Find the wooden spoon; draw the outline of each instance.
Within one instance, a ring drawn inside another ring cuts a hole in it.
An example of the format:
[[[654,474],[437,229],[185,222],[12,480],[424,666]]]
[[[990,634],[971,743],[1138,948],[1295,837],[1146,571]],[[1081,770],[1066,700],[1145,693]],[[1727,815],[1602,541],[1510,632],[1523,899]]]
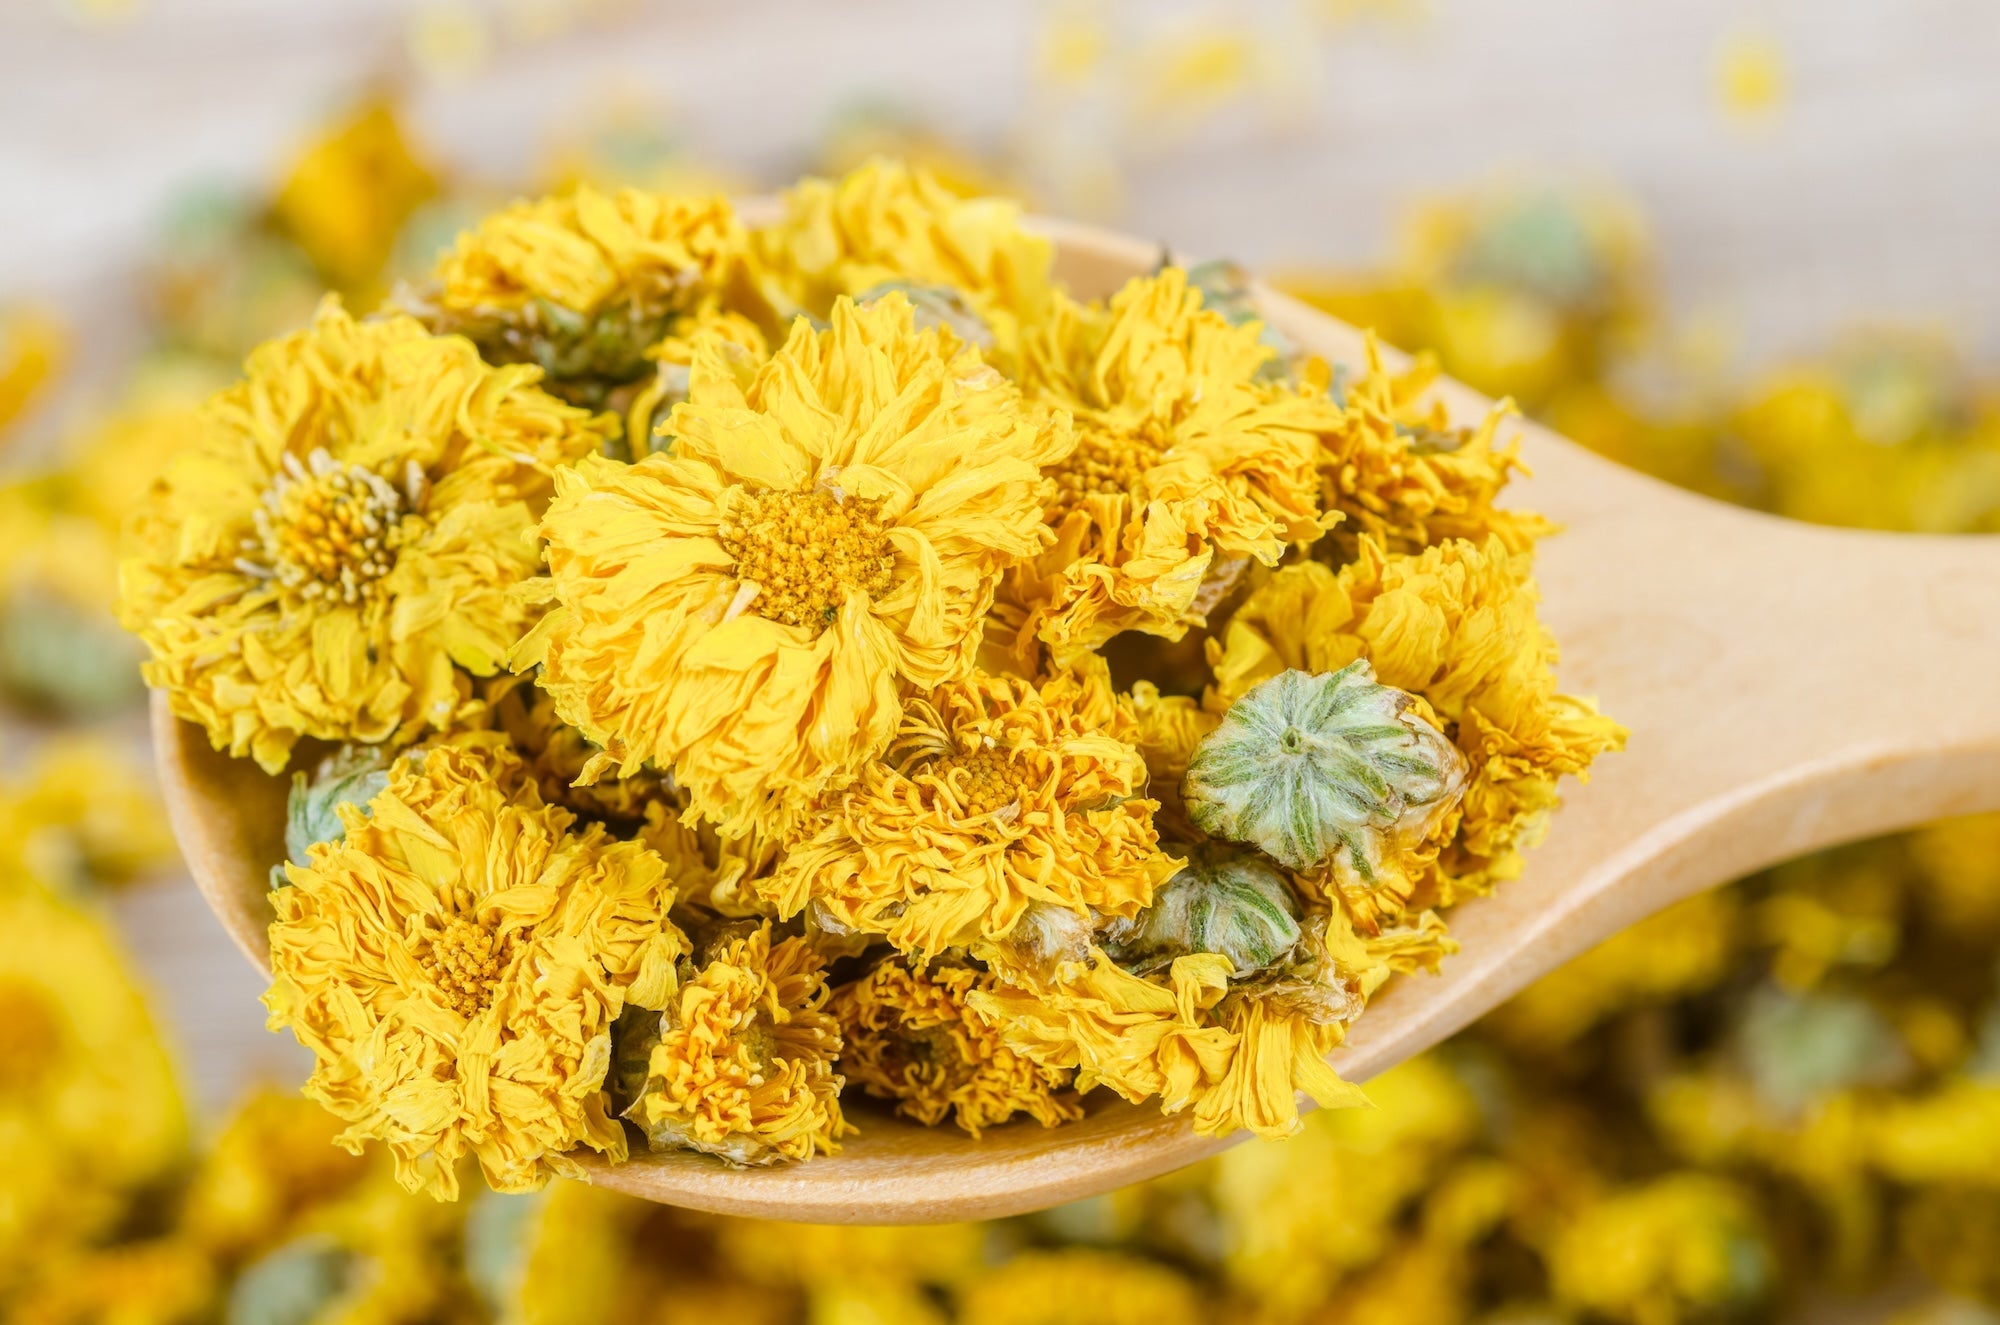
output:
[[[2000,538],[1889,535],[1811,527],[1723,506],[1627,471],[1535,426],[1519,424],[1532,476],[1512,489],[1515,500],[1567,526],[1538,555],[1546,619],[1562,644],[1564,689],[1592,695],[1633,731],[1627,752],[1604,759],[1589,787],[1574,787],[1522,878],[1448,913],[1463,950],[1436,976],[1396,980],[1364,1014],[1332,1061],[1345,1078],[1363,1080],[1441,1041],[1535,979],[1637,920],[1696,891],[1814,848],[2000,805]],[[796,1221],[887,1223],[998,1217],[1092,1195],[1184,1166],[1232,1143],[1194,1135],[1187,1123],[1098,1093],[1081,1121],[1053,1129],[1017,1122],[972,1141],[951,1126],[927,1129],[857,1107],[862,1131],[835,1156],[787,1167],[740,1171],[698,1154],[638,1152],[621,1166],[582,1156],[593,1182],[650,1199],[719,1212]],[[268,975],[266,872],[282,855],[284,783],[213,751],[199,729],[174,719],[157,693],[152,708],[158,760],[175,829],[200,889],[245,955]],[[1057,241],[1059,276],[1081,295],[1104,295],[1157,261],[1156,245],[1046,220],[1037,227]],[[1335,363],[1362,364],[1360,334],[1288,298],[1259,291],[1268,320],[1305,348]],[[1438,388],[1456,422],[1477,422],[1489,403],[1461,385]]]

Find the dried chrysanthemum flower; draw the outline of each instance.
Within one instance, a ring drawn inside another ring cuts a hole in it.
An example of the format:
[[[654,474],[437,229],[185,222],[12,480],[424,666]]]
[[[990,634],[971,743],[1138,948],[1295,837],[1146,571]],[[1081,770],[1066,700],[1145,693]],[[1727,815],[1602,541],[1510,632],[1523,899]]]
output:
[[[300,1220],[324,1205],[345,1196],[374,1172],[388,1172],[384,1156],[350,1156],[334,1144],[342,1123],[318,1105],[293,1093],[262,1087],[242,1099],[211,1142],[189,1181],[178,1221],[184,1234],[218,1259],[232,1264],[294,1236]]]
[[[979,673],[906,700],[902,729],[883,757],[864,767],[855,785],[816,804],[772,876],[758,886],[789,916],[809,908],[828,927],[885,937],[902,952],[935,955],[948,947],[1005,938],[1031,905],[1041,904],[1079,914],[1133,915],[1177,866],[1159,847],[1151,818],[1155,803],[1142,797],[1147,771],[1138,753],[1109,734],[1110,691],[1063,676],[1043,684]]]
[[[1413,879],[1437,905],[1449,905],[1460,889],[1481,890],[1518,872],[1522,849],[1557,802],[1556,784],[1563,773],[1582,775],[1596,755],[1622,747],[1625,730],[1583,699],[1556,693],[1556,641],[1538,621],[1529,554],[1512,552],[1497,537],[1482,546],[1458,539],[1407,557],[1387,554],[1372,540],[1362,540],[1359,558],[1337,572],[1315,561],[1286,566],[1247,600],[1208,648],[1216,679],[1206,702],[1219,709],[1283,669],[1333,672],[1365,657],[1379,682],[1417,696],[1467,761],[1468,775],[1458,808],[1439,825],[1431,841],[1443,844],[1434,861],[1417,851]]]
[[[800,320],[783,348],[745,380],[708,341],[698,350],[690,396],[668,419],[673,448],[628,466],[593,460],[557,476],[559,494],[544,523],[556,605],[516,653],[520,666],[536,664],[560,714],[608,752],[590,771],[669,767],[695,812],[738,834],[757,822],[780,827],[806,800],[847,783],[891,742],[901,719],[903,686],[930,688],[969,672],[1003,566],[1040,548],[1045,538],[1035,494],[1039,468],[1068,446],[1066,419],[1024,411],[1017,389],[943,332],[915,332],[909,305],[893,295],[861,308],[842,300],[823,333]]]
[[[770,357],[771,349],[763,330],[745,315],[731,310],[703,307],[676,322],[671,333],[646,351],[652,373],[626,389],[623,407],[628,456],[635,461],[656,450],[670,450],[673,438],[662,426],[672,409],[689,396],[696,345],[708,339],[716,342],[716,350],[743,377]]]
[[[1313,870],[1329,864],[1339,875],[1373,886],[1381,872],[1398,873],[1398,854],[1424,840],[1455,806],[1465,778],[1465,761],[1439,730],[1411,710],[1411,695],[1377,683],[1365,658],[1336,671],[1317,675],[1290,668],[1246,691],[1230,705],[1218,727],[1203,738],[1188,765],[1181,791],[1188,815],[1197,827],[1212,836],[1254,845],[1294,870]]]
[[[291,1028],[318,1060],[305,1092],[349,1123],[339,1142],[352,1149],[373,1138],[389,1146],[402,1185],[448,1199],[457,1195],[456,1162],[469,1152],[497,1190],[531,1190],[568,1166],[563,1153],[580,1144],[622,1158],[626,1137],[607,1109],[603,1086],[611,1055],[611,1024],[626,1006],[665,1006],[686,941],[665,915],[674,895],[660,858],[639,844],[610,840],[599,826],[572,833],[573,815],[541,804],[514,756],[489,748],[440,744],[398,761],[366,812],[345,809],[343,840],[311,849],[308,866],[288,869],[291,885],[272,894],[278,917],[270,929],[273,984],[265,996],[271,1029]]]
[[[1366,375],[1347,388],[1340,425],[1321,433],[1318,457],[1323,507],[1345,519],[1314,552],[1337,563],[1355,556],[1357,540],[1370,536],[1392,552],[1413,553],[1454,538],[1484,542],[1497,536],[1511,552],[1524,552],[1555,527],[1540,514],[1495,506],[1498,495],[1520,465],[1514,445],[1496,450],[1497,431],[1506,409],[1496,408],[1475,428],[1453,427],[1442,403],[1425,397],[1438,372],[1434,360],[1420,359],[1407,373],[1391,374],[1383,368],[1378,345],[1369,338]]]
[[[1108,956],[1136,974],[1147,975],[1170,966],[1174,959],[1197,953],[1218,953],[1231,959],[1233,980],[1251,977],[1290,957],[1301,939],[1299,903],[1284,873],[1257,853],[1210,842],[1188,850],[1188,863],[1156,891],[1152,904],[1132,919],[1112,921],[1101,940]]]
[[[1216,1318],[1193,1281],[1168,1266],[1120,1252],[1081,1247],[1023,1252],[967,1284],[959,1296],[957,1319],[968,1325],[1064,1325],[1068,1322],[1088,1320],[1104,1325],[1193,1325]]]
[[[435,329],[471,337],[489,363],[538,363],[555,388],[581,403],[600,405],[609,389],[640,379],[652,370],[646,351],[669,336],[679,321],[730,292],[740,279],[749,238],[725,198],[683,197],[624,188],[609,196],[582,184],[567,193],[514,204],[481,220],[440,261],[431,286],[402,294],[402,302]]]
[[[992,987],[993,975],[965,965],[939,965],[924,970],[893,958],[878,963],[867,974],[837,990],[830,1008],[841,1023],[843,1043],[840,1067],[847,1080],[861,1085],[871,1096],[897,1101],[897,1112],[931,1127],[949,1115],[972,1136],[1021,1112],[1047,1126],[1081,1117],[1081,1105],[1068,1090],[1071,1072],[1034,1062],[1005,1045],[997,1028],[966,1005],[968,991]]]
[[[484,687],[485,717],[525,763],[544,802],[563,806],[586,820],[605,820],[626,828],[645,821],[654,805],[675,801],[667,779],[651,768],[641,768],[628,777],[602,778],[583,785],[578,781],[591,761],[602,751],[557,715],[553,699],[526,675],[511,674],[498,677]]]
[[[809,1159],[816,1153],[833,1153],[846,1130],[838,1099],[842,1081],[834,1066],[842,1047],[839,1024],[825,1008],[828,992],[819,957],[804,940],[789,937],[774,943],[768,922],[724,934],[709,944],[700,963],[657,1016],[639,1015],[622,1030],[637,1040],[619,1051],[622,1060],[644,1053],[644,1081],[624,1115],[643,1130],[653,1150],[694,1149],[745,1165]]]
[[[46,741],[14,776],[0,780],[0,895],[20,887],[75,892],[94,886],[120,886],[179,862],[179,854],[153,779],[128,746],[95,735],[65,734]]]
[[[994,362],[1011,373],[1016,369],[1027,330],[1046,318],[1051,299],[1052,244],[1021,227],[1021,205],[1009,198],[960,196],[920,168],[880,158],[869,160],[838,180],[807,178],[785,193],[782,219],[753,233],[760,286],[784,318],[799,312],[823,318],[841,296],[863,299],[897,286],[922,287],[935,295],[909,295],[921,311],[960,303],[975,316],[987,339],[960,334],[970,342],[991,346]],[[959,330],[959,318],[939,318]]]
[[[184,1156],[187,1126],[172,1069],[144,999],[107,931],[90,915],[36,887],[10,883],[0,887],[0,1170],[5,1170],[5,1199],[0,1199],[0,1297],[61,1248],[109,1232],[135,1194],[163,1181]]]
[[[1775,1263],[1768,1236],[1746,1193],[1730,1180],[1696,1171],[1675,1174],[1590,1201],[1555,1232],[1547,1254],[1551,1285],[1560,1300],[1605,1319],[1641,1322],[1689,1318],[1698,1314],[1740,1312],[1753,1306],[1771,1290]]]
[[[1321,393],[1266,382],[1258,375],[1271,358],[1254,324],[1236,326],[1206,307],[1178,268],[1129,282],[1107,305],[1081,305],[1064,297],[1029,343],[1026,381],[1031,395],[1074,415],[1076,449],[1049,470],[1045,514],[1055,540],[1046,551],[1011,573],[1002,596],[1002,617],[1025,664],[1045,648],[1058,665],[1068,665],[1126,629],[1178,639],[1253,560],[1274,565],[1289,545],[1319,537],[1318,479],[1313,467],[1321,433],[1338,427],[1342,411]]]
[[[246,379],[206,403],[202,447],[176,460],[136,525],[135,552],[121,567],[121,619],[153,652],[146,679],[169,694],[175,713],[204,725],[214,745],[278,771],[301,736],[368,743],[399,742],[448,725],[468,694],[458,670],[490,675],[531,620],[531,608],[510,591],[535,573],[539,560],[526,534],[549,490],[549,470],[596,449],[608,425],[541,392],[532,367],[491,368],[461,338],[432,336],[405,317],[357,322],[329,301],[308,329],[262,346],[249,358]]]
[[[1330,996],[1274,997],[1254,986],[1232,987],[1232,959],[1215,952],[1177,957],[1155,978],[1132,975],[1098,948],[1082,963],[1061,964],[1050,974],[1017,967],[996,968],[1001,978],[991,989],[968,992],[968,1005],[999,1027],[1004,1043],[1047,1067],[1074,1068],[1079,1091],[1103,1085],[1133,1103],[1153,1098],[1169,1114],[1191,1109],[1195,1128],[1205,1135],[1222,1135],[1245,1127],[1267,1136],[1290,1135],[1299,1126],[1298,1095],[1303,1092],[1324,1107],[1349,1107],[1366,1102],[1358,1088],[1340,1079],[1324,1060],[1362,1005],[1329,953],[1316,980],[1340,985]]]

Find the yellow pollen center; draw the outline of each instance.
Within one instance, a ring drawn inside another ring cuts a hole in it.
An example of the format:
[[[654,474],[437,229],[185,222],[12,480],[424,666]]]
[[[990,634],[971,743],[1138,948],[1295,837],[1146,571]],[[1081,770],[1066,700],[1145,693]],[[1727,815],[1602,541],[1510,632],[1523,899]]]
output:
[[[1132,494],[1144,472],[1159,461],[1161,450],[1139,437],[1083,434],[1071,455],[1048,472],[1058,490],[1048,515],[1051,523],[1057,523],[1093,495]]]
[[[936,759],[926,770],[949,788],[966,817],[979,817],[994,814],[1023,799],[1025,768],[1000,749],[982,748],[974,751],[953,753]]]
[[[510,958],[514,934],[503,940],[483,925],[459,915],[449,916],[418,959],[446,1003],[469,1020],[490,1005],[504,968]]]
[[[404,521],[423,496],[424,476],[412,462],[402,490],[367,468],[335,461],[324,449],[315,449],[304,463],[288,451],[280,470],[253,513],[257,537],[244,539],[238,568],[259,578],[272,579],[307,599],[355,603],[393,567],[404,538]]]
[[[53,1066],[62,1049],[64,1029],[59,1010],[41,988],[24,980],[0,978],[0,1094],[24,1094]]]
[[[807,493],[765,492],[743,496],[718,531],[720,541],[735,561],[735,578],[758,589],[748,608],[764,618],[821,632],[831,624],[849,593],[857,589],[876,599],[886,594],[892,584],[895,560],[879,500],[851,497],[841,499],[822,488]]]

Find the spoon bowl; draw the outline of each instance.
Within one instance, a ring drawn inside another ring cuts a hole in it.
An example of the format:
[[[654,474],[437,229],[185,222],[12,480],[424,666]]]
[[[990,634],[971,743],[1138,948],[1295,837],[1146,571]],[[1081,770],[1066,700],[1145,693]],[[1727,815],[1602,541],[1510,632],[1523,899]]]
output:
[[[1461,948],[1439,975],[1397,978],[1375,998],[1331,1060],[1342,1076],[1359,1082],[1432,1046],[1557,966],[1665,905],[1754,869],[1814,849],[1956,814],[2000,808],[2000,538],[1894,535],[1815,528],[1725,506],[1632,473],[1534,425],[1509,421],[1533,477],[1516,480],[1508,499],[1557,519],[1566,531],[1537,550],[1545,620],[1562,645],[1564,689],[1593,696],[1633,732],[1626,752],[1603,760],[1590,786],[1573,786],[1521,878],[1448,913]],[[743,1170],[697,1154],[638,1152],[617,1166],[579,1153],[591,1182],[653,1200],[728,1214],[811,1222],[914,1223],[1005,1216],[1093,1195],[1198,1161],[1233,1142],[1195,1135],[1187,1121],[1094,1093],[1081,1120],[1052,1129],[1016,1121],[979,1138],[857,1109],[862,1130],[837,1155],[791,1166]],[[245,956],[267,975],[268,867],[283,858],[285,782],[216,752],[155,693],[151,721],[171,821],[200,890]],[[1104,295],[1157,262],[1158,246],[1083,226],[1038,220],[1057,247],[1057,276],[1082,297]],[[1260,288],[1256,299],[1267,320],[1306,350],[1354,370],[1364,363],[1360,333],[1289,298]],[[1477,423],[1491,406],[1474,391],[1447,381],[1436,388],[1456,424]]]

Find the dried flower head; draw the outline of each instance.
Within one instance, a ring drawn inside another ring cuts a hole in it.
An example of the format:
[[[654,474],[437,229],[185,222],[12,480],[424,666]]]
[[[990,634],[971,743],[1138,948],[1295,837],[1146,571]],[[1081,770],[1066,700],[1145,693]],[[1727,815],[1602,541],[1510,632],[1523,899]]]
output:
[[[993,976],[965,965],[941,965],[926,969],[888,958],[836,992],[831,1007],[842,1026],[843,1047],[840,1065],[845,1076],[875,1097],[897,1101],[897,1112],[932,1127],[949,1115],[971,1136],[1024,1112],[1046,1127],[1081,1117],[1081,1105],[1068,1090],[1071,1072],[1034,1062],[1005,1045],[997,1028],[966,1005],[970,990],[991,988]]]
[[[403,295],[404,302],[436,330],[466,334],[490,363],[535,362],[580,403],[599,404],[606,389],[641,378],[652,368],[646,352],[673,332],[678,321],[718,298],[740,276],[749,238],[725,198],[663,195],[627,188],[608,196],[581,184],[568,193],[512,204],[463,234],[439,263],[432,287]]]
[[[463,339],[432,336],[407,318],[357,322],[329,301],[308,329],[265,345],[249,357],[246,379],[206,404],[203,445],[174,462],[136,526],[133,554],[121,568],[121,618],[152,650],[146,679],[168,692],[176,713],[204,726],[217,747],[279,771],[299,738],[398,743],[449,724],[467,694],[458,670],[491,674],[532,617],[512,590],[538,568],[527,532],[548,492],[548,470],[596,449],[607,425],[537,390],[534,368],[489,368]]]
[[[696,812],[738,833],[759,822],[780,826],[809,798],[847,783],[891,742],[901,718],[901,686],[932,687],[970,671],[982,621],[1006,562],[1037,550],[1044,538],[1035,503],[1036,470],[1068,445],[1064,419],[1025,412],[1013,386],[943,332],[915,332],[908,303],[891,296],[864,308],[842,301],[824,333],[800,320],[779,352],[745,381],[708,341],[698,353],[689,398],[671,414],[672,449],[628,466],[592,461],[558,475],[558,496],[544,523],[556,606],[517,652],[520,665],[537,664],[561,715],[608,752],[596,767],[630,774],[647,761],[671,770]]]
[[[803,940],[790,937],[774,943],[768,922],[724,935],[708,945],[705,957],[658,1016],[637,1018],[638,1045],[621,1049],[621,1059],[644,1051],[646,1079],[624,1116],[640,1127],[654,1150],[693,1149],[745,1165],[808,1159],[816,1153],[833,1153],[847,1129],[837,1100],[842,1082],[834,1066],[841,1049],[840,1025],[825,1009],[828,993],[819,958]]]
[[[610,1026],[625,1006],[660,1007],[670,998],[684,938],[664,915],[674,896],[661,859],[637,843],[612,841],[599,826],[572,833],[573,815],[541,804],[514,756],[486,748],[444,744],[397,762],[366,813],[345,809],[343,840],[311,849],[308,866],[288,869],[291,885],[272,894],[278,917],[270,931],[274,983],[264,997],[272,1029],[290,1028],[318,1060],[305,1091],[350,1124],[339,1140],[352,1149],[373,1138],[389,1146],[402,1184],[449,1200],[457,1194],[456,1161],[471,1153],[496,1190],[531,1190],[565,1167],[562,1153],[579,1144],[622,1156],[626,1138],[606,1108],[603,1086],[611,1055]]]
[[[1139,753],[1110,735],[1111,693],[1066,676],[1042,684],[977,673],[907,700],[901,731],[884,756],[864,767],[857,784],[816,804],[776,871],[761,887],[786,916],[809,906],[842,929],[883,936],[905,953],[934,955],[951,946],[1004,938],[1037,903],[1079,914],[1134,915],[1176,866],[1160,849],[1150,816],[1156,804],[1142,797],[1147,772]]]
[[[807,178],[785,193],[783,218],[753,235],[761,289],[781,314],[826,317],[840,296],[861,299],[898,284],[942,291],[941,299],[969,308],[991,342],[994,362],[1010,373],[1018,366],[1024,335],[1045,317],[1051,300],[1052,244],[1022,228],[1020,204],[1003,198],[960,196],[921,168],[877,157],[836,180]],[[911,303],[924,307],[932,302],[912,293]]]
[[[1210,575],[1241,574],[1240,558],[1274,564],[1290,544],[1316,539],[1321,531],[1315,461],[1321,433],[1337,427],[1342,411],[1321,393],[1268,383],[1259,376],[1271,357],[1254,323],[1238,327],[1205,306],[1180,269],[1129,282],[1108,304],[1080,305],[1064,296],[1029,344],[1025,378],[1031,395],[1073,414],[1077,435],[1076,449],[1050,469],[1044,511],[1055,541],[1030,564],[1014,571],[1003,594],[1003,617],[1016,636],[1015,651],[1027,665],[1043,647],[1058,665],[1067,665],[1126,629],[1175,638],[1200,621],[1203,583]]]
[[[1293,869],[1312,870],[1327,865],[1370,886],[1384,869],[1395,871],[1399,852],[1424,840],[1456,803],[1464,782],[1464,760],[1441,732],[1414,712],[1410,695],[1377,683],[1366,660],[1359,659],[1336,672],[1315,675],[1291,668],[1249,689],[1229,707],[1217,729],[1203,738],[1189,764],[1181,792],[1195,826],[1215,837],[1252,844]]]

